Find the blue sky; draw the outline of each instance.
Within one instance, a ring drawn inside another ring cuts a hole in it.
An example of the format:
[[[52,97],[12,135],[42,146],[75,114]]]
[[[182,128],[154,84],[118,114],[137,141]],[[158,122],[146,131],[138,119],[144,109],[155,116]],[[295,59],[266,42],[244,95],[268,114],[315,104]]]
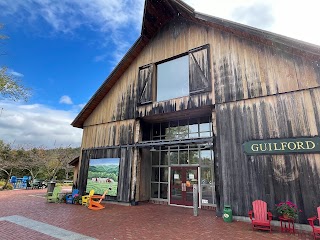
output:
[[[131,4],[131,14],[142,15],[143,3],[136,7],[132,7],[134,1],[118,1],[114,1],[113,7],[108,7],[110,1],[95,1],[99,4],[79,4],[75,1],[56,1],[52,4],[46,4],[50,1],[30,0],[32,1],[0,1],[0,7],[6,9],[1,15],[1,22],[5,24],[4,34],[10,37],[3,47],[7,54],[0,58],[0,64],[10,67],[13,71],[22,75],[26,85],[33,89],[32,96],[28,103],[38,103],[62,109],[69,109],[59,102],[62,96],[69,96],[75,105],[84,104],[93,94],[129,47],[138,37],[140,29],[140,19],[129,19],[130,11],[127,17],[126,11],[129,11]],[[117,20],[113,20],[113,14],[104,14],[109,11],[119,11]],[[95,20],[96,17],[105,17],[100,22]],[[65,2],[70,4],[62,4],[58,2]],[[132,11],[136,8],[137,12]]]
[[[13,102],[0,99],[0,139],[16,145],[53,147],[58,146],[80,146],[82,133],[81,129],[73,128],[70,124],[83,107],[138,37],[140,33],[144,2],[143,0],[92,0],[88,1],[70,0],[59,1],[49,0],[0,0],[0,23],[5,24],[5,28],[0,33],[10,37],[0,44],[0,52],[7,53],[0,56],[0,66],[7,66],[11,73],[19,77],[26,86],[32,88],[32,95],[28,102]],[[320,36],[316,30],[318,28],[316,18],[319,7],[317,1],[307,0],[302,3],[285,0],[281,1],[271,0],[267,1],[257,0],[227,0],[223,1],[213,0],[186,0],[196,11],[235,21],[320,45]]]

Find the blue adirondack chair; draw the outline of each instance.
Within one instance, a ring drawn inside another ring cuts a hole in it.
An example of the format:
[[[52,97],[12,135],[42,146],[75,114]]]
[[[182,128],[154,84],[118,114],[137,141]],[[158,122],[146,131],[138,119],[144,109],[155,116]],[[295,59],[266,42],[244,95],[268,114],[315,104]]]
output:
[[[72,194],[67,194],[66,197],[66,203],[69,204],[73,204],[74,202],[74,200],[75,196],[79,194],[79,190],[77,189],[73,189],[72,192]]]

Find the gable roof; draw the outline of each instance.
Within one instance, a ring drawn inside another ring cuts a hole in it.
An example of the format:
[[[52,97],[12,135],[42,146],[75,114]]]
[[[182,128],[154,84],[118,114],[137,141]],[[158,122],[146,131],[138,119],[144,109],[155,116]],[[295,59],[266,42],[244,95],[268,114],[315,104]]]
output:
[[[79,162],[79,158],[81,157],[77,156],[79,157],[75,157],[72,161],[71,160],[68,164],[72,166],[76,166]]]
[[[272,46],[294,54],[306,56],[312,59],[320,60],[320,47],[316,45],[308,43],[284,36],[259,29],[227,20],[219,18],[196,12],[192,7],[180,0],[146,0],[145,2],[143,19],[140,37],[135,42],[122,59],[84,107],[71,124],[74,127],[82,128],[85,121],[110,90],[117,81],[143,49],[162,27],[176,17],[180,17],[197,23],[203,25],[224,31],[257,42]]]

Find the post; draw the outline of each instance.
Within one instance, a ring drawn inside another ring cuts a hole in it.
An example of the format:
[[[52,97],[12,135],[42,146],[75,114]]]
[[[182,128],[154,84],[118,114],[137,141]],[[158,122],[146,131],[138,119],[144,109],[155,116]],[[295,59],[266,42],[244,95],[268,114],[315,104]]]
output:
[[[193,210],[194,216],[198,216],[198,186],[197,184],[193,184]]]

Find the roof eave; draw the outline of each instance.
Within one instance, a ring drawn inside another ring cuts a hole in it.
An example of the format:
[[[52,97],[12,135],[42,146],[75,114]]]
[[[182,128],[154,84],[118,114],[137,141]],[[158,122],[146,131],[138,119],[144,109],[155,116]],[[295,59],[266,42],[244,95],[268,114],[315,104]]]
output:
[[[162,0],[170,13],[163,12],[163,8],[159,9],[162,11],[155,11],[155,7],[152,3],[156,5],[160,2],[153,0],[146,0],[145,2],[143,20],[140,37],[137,40],[124,56],[100,87],[94,94],[74,120],[71,125],[75,127],[82,128],[86,120],[105,96],[108,91],[108,87],[112,87],[116,80],[116,77],[131,64],[143,48],[156,33],[156,31],[173,18],[173,14],[181,13],[184,18],[200,23],[218,27],[232,33],[237,30],[240,36],[239,32],[245,32],[248,36],[252,36],[252,38],[258,37],[260,42],[271,45],[274,43],[279,46],[294,49],[295,53],[302,54],[306,53],[316,58],[320,58],[320,47],[316,45],[305,42],[284,36],[256,28],[238,23],[201,13],[195,12],[193,8],[180,0]],[[156,17],[162,16],[161,21],[157,22],[158,26],[152,26],[148,20],[146,15],[148,7],[151,3],[149,11],[152,13],[156,14]],[[164,17],[159,13],[163,13],[167,16]]]
[[[279,34],[260,29],[250,26],[239,23],[224,19],[197,12],[195,12],[195,18],[203,21],[212,23],[223,26],[223,27],[227,27],[240,30],[246,32],[251,35],[257,36],[264,39],[284,45],[295,48],[313,55],[320,55],[320,46],[289,37]]]
[[[122,66],[130,54],[132,54],[135,49],[143,40],[143,36],[140,36],[128,51],[121,60],[118,64],[113,70],[108,77],[90,99],[86,105],[83,108],[71,124],[74,127],[83,128],[83,124],[85,120],[81,121],[82,118],[84,113],[87,112],[90,106],[93,102],[103,91],[103,90],[115,74]],[[87,113],[86,115],[91,115]],[[92,113],[93,109],[92,111],[89,113]],[[87,119],[87,117],[84,118]]]

